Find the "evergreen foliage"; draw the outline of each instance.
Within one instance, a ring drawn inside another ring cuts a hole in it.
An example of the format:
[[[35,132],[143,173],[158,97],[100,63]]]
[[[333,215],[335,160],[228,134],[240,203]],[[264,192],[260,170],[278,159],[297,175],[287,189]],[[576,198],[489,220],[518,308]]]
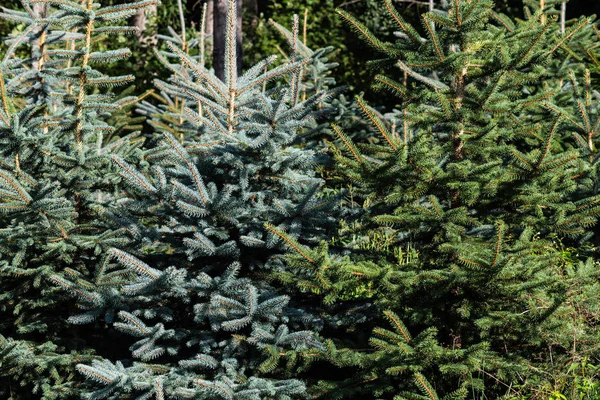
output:
[[[331,46],[313,51],[308,39],[327,41],[325,29],[306,31],[312,12],[293,18],[291,31],[270,20],[290,50],[284,51],[267,36],[251,45],[254,49],[269,43],[285,56],[262,59],[238,76],[236,64],[236,0],[229,0],[225,77],[221,82],[208,67],[205,42],[207,5],[197,31],[185,27],[183,3],[179,7],[181,34],[168,26],[152,56],[123,62],[133,52],[109,46],[135,31],[125,20],[159,0],[93,2],[89,0],[22,0],[22,9],[0,8],[1,23],[14,26],[0,64],[0,399],[224,399],[228,400],[355,399],[526,399],[595,398],[600,309],[597,253],[600,211],[598,137],[600,130],[598,29],[592,17],[557,21],[559,0],[524,1],[522,14],[516,16],[514,1],[454,0],[435,2],[433,10],[390,0],[346,4],[332,24],[339,32],[344,21],[378,57],[366,63],[374,73],[375,96],[359,94],[350,102],[337,86],[331,69],[350,60]],[[133,79],[153,76],[155,88],[135,97]],[[130,75],[116,73],[151,58],[161,63],[161,71],[151,65]],[[282,13],[316,2],[282,2]],[[344,67],[338,77],[358,72]],[[174,4],[158,14],[173,14]],[[338,35],[330,43],[349,42]]]
[[[297,248],[326,239],[332,232],[336,199],[322,196],[323,180],[317,176],[316,167],[325,160],[320,148],[304,139],[324,127],[319,120],[326,111],[322,102],[337,93],[303,85],[303,75],[311,60],[298,51],[298,19],[289,37],[292,51],[289,61],[271,69],[272,56],[237,77],[235,59],[235,2],[229,2],[226,78],[222,83],[200,61],[169,40],[169,51],[157,54],[172,73],[169,82],[155,81],[165,105],[142,104],[140,110],[151,118],[150,123],[163,140],[159,146],[145,151],[146,165],[133,166],[125,156],[113,155],[113,162],[128,185],[127,197],[119,200],[118,217],[139,247],[125,250],[111,249],[91,280],[66,274],[54,276],[55,282],[78,299],[83,312],[68,317],[73,324],[88,324],[101,317],[123,335],[119,339],[131,343],[129,354],[77,365],[78,371],[100,385],[89,397],[113,399],[129,396],[166,398],[281,399],[304,398],[307,394],[306,384],[297,378],[297,370],[325,347],[315,333],[323,324],[321,317],[264,280],[266,271],[286,271],[290,268],[282,256],[288,247]]]
[[[362,200],[368,214],[361,224],[364,236],[371,237],[378,232],[388,238],[387,248],[381,247],[351,265],[341,264],[341,274],[358,273],[362,277],[349,287],[368,281],[369,296],[392,323],[393,331],[385,327],[375,329],[370,343],[378,350],[356,362],[370,374],[358,377],[369,381],[360,389],[382,396],[392,392],[398,398],[466,398],[474,392],[490,398],[517,394],[509,383],[526,381],[533,385],[543,385],[544,373],[556,359],[569,358],[576,343],[567,336],[577,328],[584,337],[597,337],[596,327],[577,317],[569,319],[579,291],[595,291],[598,286],[589,263],[566,264],[555,247],[556,239],[585,241],[597,220],[599,198],[592,194],[575,196],[589,175],[581,173],[577,150],[561,149],[562,133],[568,124],[563,114],[539,119],[552,92],[536,84],[562,42],[566,43],[577,27],[555,39],[555,25],[540,11],[519,22],[492,13],[491,1],[452,1],[447,9],[422,14],[423,36],[402,18],[389,0],[384,3],[401,33],[397,42],[384,42],[372,34],[359,20],[340,10],[341,14],[369,44],[385,55],[377,64],[397,67],[404,80],[384,75],[375,77],[376,87],[398,96],[405,135],[397,131],[359,96],[357,102],[377,137],[368,143],[355,143],[340,129],[335,129],[344,150],[337,154],[339,168],[354,185],[356,197]],[[397,256],[415,248],[419,254],[408,261]],[[413,340],[407,332],[421,333]]]
[[[130,76],[112,76],[93,68],[97,64],[107,64],[129,55],[127,48],[100,52],[94,51],[94,39],[98,35],[132,30],[118,24],[140,8],[157,2],[152,0],[105,8],[89,1],[85,3],[67,0],[23,2],[24,11],[2,9],[0,17],[27,27],[9,40],[10,46],[2,62],[0,128],[0,296],[2,347],[0,398],[25,399],[33,395],[50,399],[80,396],[82,386],[81,379],[74,379],[74,364],[92,358],[85,339],[68,325],[62,315],[73,306],[52,282],[55,273],[64,270],[75,276],[88,274],[108,249],[125,245],[129,240],[124,231],[107,217],[107,212],[118,199],[122,181],[109,159],[112,154],[134,157],[140,142],[139,133],[129,133],[132,120],[127,117],[127,105],[137,101],[134,97],[119,97],[102,89],[124,85],[131,81]],[[109,124],[112,118],[121,122],[116,127]]]

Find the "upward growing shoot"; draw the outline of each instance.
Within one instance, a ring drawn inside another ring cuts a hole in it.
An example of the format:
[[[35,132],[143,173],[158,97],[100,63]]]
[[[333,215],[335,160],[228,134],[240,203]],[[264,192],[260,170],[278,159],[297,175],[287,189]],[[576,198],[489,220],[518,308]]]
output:
[[[225,71],[226,83],[229,93],[229,103],[228,126],[229,135],[233,133],[233,129],[235,108],[236,91],[237,69],[237,53],[236,55],[237,37],[236,23],[237,15],[237,0],[228,0],[227,19],[226,26]]]

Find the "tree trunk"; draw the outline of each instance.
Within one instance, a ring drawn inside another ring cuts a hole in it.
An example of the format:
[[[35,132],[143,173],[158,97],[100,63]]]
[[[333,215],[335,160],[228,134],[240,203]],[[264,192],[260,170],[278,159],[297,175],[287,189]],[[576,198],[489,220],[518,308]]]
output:
[[[206,29],[205,34],[210,37],[214,36],[213,35],[214,29],[214,0],[208,0],[207,3]]]
[[[145,29],[147,21],[147,19],[144,8],[139,8],[141,9],[138,9],[135,15],[131,17],[130,24],[132,26],[138,27],[138,31],[134,34],[138,37],[139,40],[143,35],[143,33]]]
[[[225,76],[225,54],[227,11],[229,0],[214,0],[214,8],[213,55],[213,66],[217,77],[223,81]],[[236,66],[238,74],[241,74],[242,64],[242,0],[233,0],[237,2],[236,55]]]
[[[136,36],[140,42],[144,45],[153,45],[157,43],[157,39],[155,35],[149,37],[145,37],[146,25],[148,21],[148,15],[152,14],[157,12],[157,5],[147,7],[138,9],[135,15],[131,17],[129,22],[131,26],[134,26],[138,28],[138,32],[136,32]]]

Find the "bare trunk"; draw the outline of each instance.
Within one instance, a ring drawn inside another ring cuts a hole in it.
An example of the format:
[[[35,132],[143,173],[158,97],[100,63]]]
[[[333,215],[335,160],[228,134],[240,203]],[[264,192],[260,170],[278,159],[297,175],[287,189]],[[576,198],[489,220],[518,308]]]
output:
[[[225,51],[227,20],[227,9],[229,0],[215,0],[214,7],[213,55],[213,66],[217,77],[223,81],[225,76]],[[237,54],[236,61],[237,75],[241,74],[242,60],[242,0],[233,0],[237,2],[237,9],[236,50]]]
[[[157,12],[157,7],[158,6],[154,5],[143,8],[138,9],[135,15],[131,17],[129,22],[131,26],[134,26],[138,28],[138,30],[135,34],[139,41],[144,45],[151,45],[157,43],[157,39],[155,35],[149,37],[145,36],[146,26],[148,22],[148,15],[151,15]]]
[[[140,7],[132,18],[131,16],[130,25],[134,26],[138,28],[138,31],[134,34],[139,38],[141,38],[145,29],[147,21],[147,17],[144,9]]]
[[[228,0],[214,0],[214,21],[213,44],[213,67],[216,75],[220,80],[224,81],[225,71],[225,64],[226,22],[227,4]]]
[[[207,7],[206,26],[206,30],[205,32],[207,36],[212,37],[214,30],[214,0],[211,0],[207,1]]]
[[[202,39],[204,42],[204,56],[203,60],[205,67],[212,63],[213,52],[214,46],[213,40],[214,24],[214,0],[208,0],[205,4],[206,8],[205,25],[204,34]]]

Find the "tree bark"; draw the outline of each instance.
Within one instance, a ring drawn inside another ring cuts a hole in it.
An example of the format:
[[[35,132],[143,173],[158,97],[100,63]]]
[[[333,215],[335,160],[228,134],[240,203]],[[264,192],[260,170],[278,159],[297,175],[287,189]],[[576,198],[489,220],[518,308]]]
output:
[[[216,75],[220,80],[224,81],[225,57],[225,44],[226,40],[225,36],[226,30],[226,18],[227,4],[228,0],[214,0],[214,11],[213,51],[213,67]]]
[[[147,21],[147,16],[146,16],[144,8],[139,8],[141,9],[138,9],[135,15],[131,17],[130,24],[130,25],[134,26],[138,28],[138,30],[135,34],[138,38],[139,40],[143,35],[143,33],[145,29]]]
[[[213,35],[214,29],[214,0],[208,0],[207,3],[206,29],[205,34],[210,37],[214,36]]]
[[[227,11],[229,0],[214,0],[214,12],[213,51],[213,66],[217,77],[223,81],[225,76],[225,50],[227,22]],[[242,64],[242,0],[233,0],[237,2],[236,39],[236,66],[238,74],[241,74]]]
[[[155,35],[148,37],[145,36],[146,26],[148,19],[148,15],[152,14],[157,12],[157,7],[158,6],[154,5],[143,8],[138,9],[135,15],[131,17],[129,22],[131,26],[134,26],[138,28],[138,32],[134,33],[142,45],[155,45],[158,41]]]

